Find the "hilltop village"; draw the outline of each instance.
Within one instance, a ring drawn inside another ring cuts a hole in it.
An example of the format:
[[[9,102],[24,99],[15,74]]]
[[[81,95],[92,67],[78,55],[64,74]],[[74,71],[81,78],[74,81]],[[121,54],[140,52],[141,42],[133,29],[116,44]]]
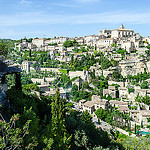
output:
[[[42,96],[54,96],[56,92],[57,87],[59,87],[60,97],[66,100],[74,110],[82,112],[87,111],[91,116],[97,128],[101,128],[111,134],[111,129],[113,128],[123,134],[134,137],[138,134],[144,136],[144,133],[150,133],[150,37],[144,37],[130,29],[125,29],[124,25],[122,25],[117,29],[112,30],[108,29],[104,29],[98,32],[98,35],[90,35],[82,37],[77,37],[71,38],[67,37],[39,38],[30,39],[24,38],[14,43],[14,46],[8,54],[9,59],[5,60],[1,56],[1,60],[11,68],[15,70],[8,72],[7,83],[3,80],[1,83],[1,99],[5,96],[5,92],[13,85],[10,82],[13,73],[20,74],[21,78],[22,87],[30,89],[31,93],[35,93],[38,97]],[[16,66],[21,69],[16,70]]]

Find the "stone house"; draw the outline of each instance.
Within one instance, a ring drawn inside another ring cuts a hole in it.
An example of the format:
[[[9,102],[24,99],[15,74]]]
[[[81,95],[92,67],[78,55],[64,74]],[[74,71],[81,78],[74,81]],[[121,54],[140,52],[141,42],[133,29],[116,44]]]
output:
[[[139,123],[139,115],[140,111],[138,110],[130,110],[130,116],[132,120]]]
[[[31,66],[36,62],[34,61],[23,61],[21,67],[22,70],[26,72],[24,73],[28,73],[27,74],[32,70],[35,69]]]
[[[129,74],[133,76],[133,75],[137,75],[137,73],[141,73],[141,72],[143,73],[144,72],[144,68],[146,68],[146,66],[144,62],[143,63],[143,58],[138,58],[137,56],[133,56],[130,58],[126,59],[119,62],[119,65],[121,69],[121,75],[124,77],[128,75]]]
[[[37,85],[41,91],[45,92],[50,90],[49,85]]]
[[[121,106],[127,106],[128,108],[128,103],[126,102],[114,100],[110,100],[109,102],[112,107],[118,107],[119,108]]]
[[[68,76],[70,76],[70,80],[71,79],[75,77],[79,77],[83,80],[85,81],[89,81],[90,77],[90,75],[88,71],[84,70],[82,71],[76,71],[72,72],[74,71],[69,71]]]
[[[94,101],[101,100],[101,97],[97,95],[92,95],[91,100]]]
[[[138,94],[143,97],[147,95],[148,96],[150,96],[150,90],[148,89],[135,89],[135,95],[139,95]]]
[[[34,39],[32,40],[32,44],[36,45],[37,48],[42,48],[44,46],[44,42],[47,40],[43,38],[39,39]]]
[[[83,106],[86,101],[86,100],[83,99],[79,101],[79,108],[83,110]]]
[[[68,99],[68,97],[67,93],[64,89],[60,88],[59,89],[60,97],[63,99]],[[44,91],[46,92],[42,94],[44,95],[55,96],[56,90],[57,89],[50,89],[50,91]]]
[[[92,115],[94,111],[100,108],[105,109],[107,109],[109,105],[109,104],[108,100],[102,99],[98,96],[97,95],[93,95],[92,97],[92,101],[87,101],[83,99],[84,100],[80,100],[78,104],[80,108],[82,111],[86,111],[86,110]]]
[[[124,99],[126,99],[128,96],[128,89],[125,87],[119,87],[119,98]]]
[[[111,38],[107,38],[105,39],[101,39],[97,41],[97,46],[100,47],[104,46],[105,47],[110,47],[112,43],[115,43],[115,40]]]
[[[44,77],[42,79],[36,78],[31,78],[31,80],[34,84],[39,83],[42,85],[48,85],[52,83],[55,79],[56,78],[52,78]]]
[[[40,70],[43,71],[51,72],[49,71],[51,71],[55,73],[60,73],[58,68],[42,68],[41,66]]]
[[[143,125],[149,125],[150,122],[148,122],[148,118],[150,118],[150,110],[140,110],[139,117],[139,123],[141,123],[142,121]]]
[[[125,114],[129,114],[130,109],[129,109],[127,105],[120,105],[117,110]]]
[[[145,126],[150,124],[150,122],[148,122],[148,118],[150,118],[150,110],[131,110],[130,113],[130,117],[136,122],[140,124],[141,124],[141,123]]]
[[[84,103],[83,106],[83,111],[87,111],[86,110],[91,114],[93,114],[94,110],[95,112],[94,102],[90,101],[88,101]]]
[[[109,104],[108,100],[102,99],[100,100],[98,100],[94,101],[94,104],[95,110],[100,109],[98,108],[107,109],[109,105]]]
[[[117,98],[118,97],[117,90],[116,91],[115,86],[108,86],[108,89],[103,89],[103,96],[106,96],[104,95],[108,96],[109,95],[113,98]]]
[[[111,58],[117,61],[120,61],[122,59],[122,55],[120,54],[112,54]]]
[[[133,42],[129,40],[130,41],[121,41],[121,47],[122,49],[126,49],[127,52],[130,53],[136,49],[135,44],[134,46],[134,42]]]

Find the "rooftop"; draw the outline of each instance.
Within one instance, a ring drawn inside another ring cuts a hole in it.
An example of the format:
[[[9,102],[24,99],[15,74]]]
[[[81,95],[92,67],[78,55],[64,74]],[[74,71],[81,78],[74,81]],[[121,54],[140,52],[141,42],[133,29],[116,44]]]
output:
[[[93,107],[94,106],[94,102],[90,101],[86,101],[88,102],[84,103],[84,106],[89,107]]]
[[[98,100],[94,101],[94,105],[95,104],[105,105],[108,100],[102,99],[100,100]]]
[[[150,110],[140,110],[141,115],[144,116],[150,116]]]
[[[113,104],[128,105],[128,103],[126,102],[114,100],[110,100],[109,102]]]
[[[129,111],[129,110],[128,106],[124,105],[126,106],[118,106],[120,107],[116,110],[123,111]]]
[[[87,101],[83,99],[79,101],[79,102],[83,103]]]

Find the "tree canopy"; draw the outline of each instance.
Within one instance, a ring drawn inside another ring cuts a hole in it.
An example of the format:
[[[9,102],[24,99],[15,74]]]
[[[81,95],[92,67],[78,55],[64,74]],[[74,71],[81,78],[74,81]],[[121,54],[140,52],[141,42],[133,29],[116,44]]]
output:
[[[6,42],[2,41],[0,41],[0,55],[7,56],[8,52],[8,44]]]

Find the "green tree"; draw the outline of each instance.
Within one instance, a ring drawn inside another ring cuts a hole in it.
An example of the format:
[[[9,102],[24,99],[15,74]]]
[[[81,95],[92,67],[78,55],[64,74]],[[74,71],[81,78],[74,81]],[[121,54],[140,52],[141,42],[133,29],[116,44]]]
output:
[[[133,88],[128,88],[129,95],[131,93],[132,91],[132,93],[136,90]]]
[[[103,119],[105,119],[107,115],[105,111],[106,110],[104,110],[101,108],[100,108],[96,110],[95,113],[99,119],[105,120]]]
[[[104,61],[101,62],[101,69],[106,69],[110,67],[111,66],[112,66],[111,62],[106,58],[102,60]]]
[[[23,90],[28,90],[29,91],[30,90],[39,91],[39,87],[35,84],[29,84],[27,85],[23,85]]]
[[[0,41],[0,55],[7,56],[8,52],[8,44],[6,42],[2,41]]]
[[[64,149],[65,150],[69,149],[70,146],[69,143],[71,139],[71,136],[68,136],[67,133],[65,125],[65,109],[63,100],[60,98],[59,89],[58,87],[54,98],[51,104],[51,111],[52,115],[51,124],[51,135],[53,140],[52,149],[57,150],[61,149],[62,150]]]
[[[4,150],[13,149],[31,149],[38,144],[34,141],[30,142],[32,143],[27,143],[27,145],[24,145],[24,139],[27,134],[29,134],[29,125],[31,121],[29,120],[27,121],[23,127],[24,128],[16,128],[16,123],[18,119],[19,121],[19,114],[12,116],[9,122],[7,123],[2,116],[1,114],[2,119],[0,121],[0,149]]]
[[[85,123],[88,125],[88,124],[92,124],[92,116],[88,113],[87,109],[86,111],[84,111],[81,118],[84,122]]]
[[[24,111],[20,118],[20,121],[19,119],[18,123],[21,128],[22,124],[26,124],[24,123],[28,120],[30,120],[29,133],[29,135],[27,135],[27,139],[25,140],[30,141],[30,137],[32,137],[36,139],[37,135],[38,137],[38,132],[40,128],[39,127],[39,121],[40,121],[39,117],[36,116],[36,113],[32,110],[32,106],[28,111],[25,107],[24,110]]]
[[[116,47],[116,45],[117,44],[113,43],[112,42],[111,47]]]
[[[29,57],[31,57],[31,48],[29,51]]]
[[[78,87],[75,83],[74,85],[73,83],[72,89],[71,93],[72,91],[72,96],[74,96],[78,91]]]
[[[140,89],[148,89],[149,87],[148,82],[147,81],[143,81],[143,82],[140,87],[142,88]]]
[[[146,121],[150,122],[150,117],[146,119],[148,120]]]
[[[120,77],[120,75],[118,71],[114,71],[112,75],[113,80],[114,79],[117,79],[117,81]]]
[[[66,40],[63,44],[63,46],[67,48],[68,47],[69,47],[73,46],[73,42],[69,40],[67,42]]]
[[[75,140],[75,146],[76,144],[79,148],[80,146],[80,149],[89,149],[89,140],[85,132],[86,131],[81,130],[83,131],[76,131],[74,136]]]

